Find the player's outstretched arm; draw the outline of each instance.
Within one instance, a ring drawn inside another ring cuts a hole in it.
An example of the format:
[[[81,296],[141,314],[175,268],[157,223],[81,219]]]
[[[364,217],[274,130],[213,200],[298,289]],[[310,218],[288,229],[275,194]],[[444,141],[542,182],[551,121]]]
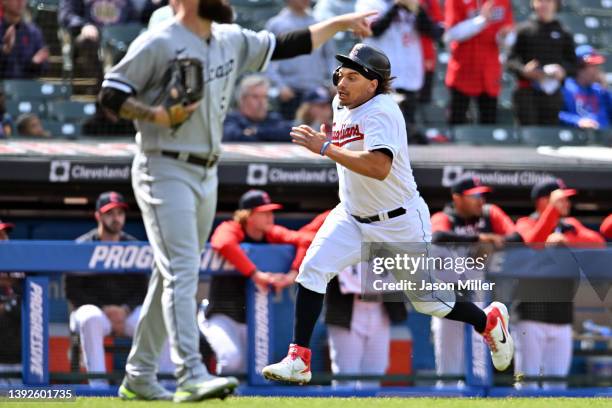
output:
[[[356,35],[360,37],[365,37],[373,35],[367,18],[377,15],[378,11],[368,11],[364,12],[357,12],[340,15],[309,26],[312,42],[312,48],[316,49],[332,38],[335,34],[341,31],[351,31]]]
[[[292,142],[305,147],[315,153],[325,155],[337,163],[361,175],[379,180],[384,180],[390,172],[392,164],[392,158],[380,151],[352,151],[340,148],[328,142],[323,126],[320,133],[305,125],[301,125],[297,127],[293,127],[291,132]]]

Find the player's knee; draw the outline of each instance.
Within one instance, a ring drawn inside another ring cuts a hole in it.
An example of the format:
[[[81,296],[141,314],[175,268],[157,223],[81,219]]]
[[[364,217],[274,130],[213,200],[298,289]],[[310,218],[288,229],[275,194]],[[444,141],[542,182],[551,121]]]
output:
[[[82,330],[88,331],[97,329],[101,329],[104,325],[107,318],[104,313],[99,307],[89,304],[91,305],[84,305],[80,307],[76,310],[76,318],[78,326]]]
[[[442,318],[448,314],[451,310],[448,306],[438,303],[440,302],[419,301],[415,302],[412,302],[412,305],[417,312],[424,314]]]

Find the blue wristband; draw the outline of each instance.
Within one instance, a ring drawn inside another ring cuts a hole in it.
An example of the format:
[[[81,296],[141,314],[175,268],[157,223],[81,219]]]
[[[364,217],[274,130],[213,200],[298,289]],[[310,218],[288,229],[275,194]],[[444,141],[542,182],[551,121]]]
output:
[[[325,154],[325,152],[331,143],[331,141],[326,141],[322,146],[320,151],[320,155],[324,156]]]

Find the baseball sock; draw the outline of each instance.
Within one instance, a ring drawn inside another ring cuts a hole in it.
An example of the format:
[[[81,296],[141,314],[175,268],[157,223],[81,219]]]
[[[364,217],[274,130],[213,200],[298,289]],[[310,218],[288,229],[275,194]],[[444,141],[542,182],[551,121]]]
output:
[[[324,295],[310,290],[298,284],[297,296],[295,310],[295,317],[293,343],[303,347],[308,348],[313,330],[321,312],[323,304]]]
[[[481,333],[485,331],[487,320],[486,313],[472,302],[456,302],[450,313],[445,316],[446,319],[465,322],[471,324],[477,332]]]

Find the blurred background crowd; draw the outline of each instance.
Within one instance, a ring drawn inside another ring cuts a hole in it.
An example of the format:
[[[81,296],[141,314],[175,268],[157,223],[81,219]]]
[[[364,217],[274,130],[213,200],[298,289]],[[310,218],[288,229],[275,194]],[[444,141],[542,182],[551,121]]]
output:
[[[606,58],[612,43],[612,8],[607,1],[553,0],[469,0],[232,0],[237,23],[254,30],[266,29],[276,34],[309,25],[316,21],[353,10],[378,10],[371,21],[374,37],[363,40],[382,49],[391,57],[394,95],[406,119],[411,143],[541,144],[555,136],[560,144],[608,143],[612,104],[608,83],[612,75],[612,62]],[[0,0],[0,49],[0,92],[1,137],[64,137],[133,135],[133,126],[127,121],[112,122],[98,109],[95,100],[104,72],[124,55],[130,43],[140,33],[173,17],[173,5],[164,0]],[[349,33],[339,33],[333,40],[311,55],[271,63],[265,74],[241,78],[232,109],[225,121],[224,142],[289,141],[288,129],[297,122],[317,126],[331,121],[330,101],[335,91],[331,83],[336,52],[346,52],[358,40]],[[559,126],[574,130],[576,134],[558,132]]]

